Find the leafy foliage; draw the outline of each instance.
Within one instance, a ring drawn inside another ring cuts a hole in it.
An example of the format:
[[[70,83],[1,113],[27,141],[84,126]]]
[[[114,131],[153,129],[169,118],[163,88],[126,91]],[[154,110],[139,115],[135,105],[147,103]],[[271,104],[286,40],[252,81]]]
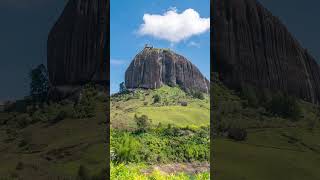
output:
[[[155,94],[153,97],[154,101],[153,99],[153,103],[159,103],[161,100],[161,98],[159,94]]]
[[[114,149],[115,162],[119,163],[124,162],[124,163],[135,162],[157,163],[176,162],[209,161],[209,133],[208,128],[203,127],[196,130],[188,127],[181,128],[171,126],[165,127],[159,126],[156,128],[148,130],[146,133],[141,134],[124,132],[120,130],[113,130],[111,134],[112,139],[111,144],[111,149]]]
[[[191,91],[190,94],[192,97],[199,99],[204,100],[205,98],[203,93],[199,91]]]
[[[137,140],[131,135],[127,133],[123,133],[117,140],[117,143],[114,148],[115,149],[116,159],[117,162],[134,162],[138,160],[138,152],[141,146],[140,142]]]
[[[287,95],[283,95],[282,93],[278,93],[274,95],[271,100],[268,104],[267,106],[267,110],[276,115],[282,116],[282,117],[286,118],[290,118],[293,120],[297,120],[299,117],[301,113],[301,110],[295,98],[291,97]]]
[[[97,92],[93,86],[89,84],[85,86],[81,94],[80,101],[75,107],[76,117],[79,118],[89,118],[94,116],[95,108],[96,105],[95,102],[97,94]]]
[[[42,103],[47,100],[47,97],[49,89],[49,80],[47,71],[46,67],[42,64],[38,66],[35,69],[31,70],[30,75],[31,80],[30,89],[30,94],[32,98],[35,103]]]
[[[149,116],[143,115],[140,117],[139,118],[136,114],[134,118],[138,128],[137,130],[138,132],[142,132],[142,133],[147,131],[150,128],[151,124],[151,120],[147,117]]]

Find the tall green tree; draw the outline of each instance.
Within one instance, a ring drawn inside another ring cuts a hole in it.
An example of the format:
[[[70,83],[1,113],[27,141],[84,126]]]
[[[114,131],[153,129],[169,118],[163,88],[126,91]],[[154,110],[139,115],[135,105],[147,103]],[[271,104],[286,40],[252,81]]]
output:
[[[30,75],[31,80],[30,89],[30,96],[31,96],[34,103],[42,103],[46,101],[47,99],[49,88],[49,82],[48,73],[46,68],[42,63],[35,68],[31,70]]]

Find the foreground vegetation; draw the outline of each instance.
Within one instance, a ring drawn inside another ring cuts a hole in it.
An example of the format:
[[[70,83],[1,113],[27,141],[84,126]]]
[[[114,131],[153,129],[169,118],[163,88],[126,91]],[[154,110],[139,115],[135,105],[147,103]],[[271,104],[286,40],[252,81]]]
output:
[[[146,166],[142,165],[136,165],[138,164],[131,165],[127,165],[121,164],[115,165],[111,164],[111,174],[110,179],[117,180],[125,179],[130,180],[138,180],[136,179],[143,180],[187,180],[191,179],[196,180],[209,180],[210,176],[209,172],[199,173],[194,175],[190,175],[183,173],[171,174],[167,174],[157,170],[152,171],[150,174],[147,174],[141,173],[142,169]]]
[[[21,100],[17,103],[8,105],[5,112],[0,113],[0,178],[11,179],[39,179],[40,176],[43,179],[105,179],[107,174],[106,163],[108,159],[106,151],[105,135],[106,133],[106,116],[107,98],[93,86],[86,86],[82,92],[82,98],[77,101],[67,100],[38,103],[34,103],[28,98]]]
[[[171,87],[166,86],[155,90],[138,90],[116,94],[111,97],[111,158],[112,162],[111,175],[113,179],[121,179],[125,178],[132,179],[209,179],[209,164],[205,165],[198,169],[194,166],[187,168],[181,168],[189,164],[199,164],[209,161],[210,146],[209,127],[209,97],[199,93],[192,93],[188,94],[177,87]],[[161,167],[154,168],[154,166],[172,166],[171,170],[167,172]]]
[[[138,163],[142,162],[152,164],[180,162],[209,161],[209,127],[203,127],[198,129],[186,127],[187,128],[181,128],[171,127],[170,124],[167,128],[160,127],[148,131],[144,133],[136,132],[129,133],[117,130],[112,131],[111,138],[111,157],[115,162],[122,163],[134,162]]]

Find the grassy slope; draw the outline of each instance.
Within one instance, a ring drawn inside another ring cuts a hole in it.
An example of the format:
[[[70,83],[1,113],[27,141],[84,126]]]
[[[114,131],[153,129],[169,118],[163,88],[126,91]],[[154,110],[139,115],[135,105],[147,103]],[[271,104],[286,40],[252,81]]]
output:
[[[139,115],[147,115],[151,119],[153,124],[156,125],[159,123],[166,124],[173,124],[177,126],[184,126],[191,125],[202,126],[209,125],[210,113],[210,106],[209,97],[207,97],[203,100],[193,98],[185,94],[181,89],[165,86],[161,88],[154,90],[143,90],[137,91],[135,95],[131,94],[122,95],[118,97],[112,97],[111,104],[111,126],[115,128],[135,128],[134,116],[135,114]],[[161,99],[161,103],[153,104],[153,96],[156,94],[160,95]],[[188,102],[188,106],[182,106],[177,102],[182,101]]]
[[[192,126],[200,127],[201,126],[208,126],[210,122],[210,104],[209,97],[205,95],[205,99],[202,100],[191,97],[179,88],[174,88],[166,86],[153,90],[137,90],[134,94],[130,93],[130,94],[115,95],[111,97],[111,128],[132,130],[136,128],[134,120],[134,115],[137,114],[138,116],[147,115],[152,120],[152,124],[155,126],[160,123],[163,125],[170,124],[181,127]],[[157,177],[160,179],[208,179],[208,173],[200,173],[195,177],[187,175],[168,175],[163,174],[158,176],[148,175],[148,178]],[[126,179],[133,179],[138,177],[142,179],[147,179],[147,176],[140,173],[141,169],[135,170],[130,166],[126,165],[123,170],[120,171],[119,174],[127,174]],[[153,95],[160,95],[161,99],[160,103],[153,103],[154,100]],[[189,103],[187,106],[181,106],[180,101]],[[147,166],[146,169],[151,170],[153,166]],[[117,169],[120,167],[117,166],[112,169]],[[134,168],[139,165],[133,164]],[[117,174],[117,178],[121,177]]]
[[[89,119],[66,119],[56,124],[47,127],[46,124],[38,123],[21,130],[17,130],[18,134],[17,138],[7,143],[8,136],[6,133],[6,127],[0,127],[0,163],[0,177],[12,176],[16,176],[15,174],[26,179],[31,179],[34,177],[41,177],[44,179],[60,176],[61,177],[75,177],[79,168],[80,164],[88,168],[90,174],[98,174],[105,166],[106,160],[105,149],[105,129],[106,125],[104,124],[106,116],[105,111],[107,105],[100,102],[97,107],[96,117]],[[19,146],[19,144],[24,138],[28,143],[29,151]],[[22,162],[25,167],[21,170],[16,170],[17,162]],[[4,118],[9,115],[2,113],[0,117]]]
[[[230,113],[223,115],[227,121],[240,121],[241,127],[249,128],[247,140],[242,142],[236,142],[220,136],[215,139],[214,144],[215,160],[213,166],[215,169],[215,178],[222,180],[231,180],[235,179],[252,180],[267,180],[272,179],[276,180],[289,179],[295,180],[304,179],[320,179],[320,172],[318,168],[320,164],[320,146],[319,142],[320,134],[320,130],[319,126],[312,132],[306,128],[307,119],[311,114],[315,114],[312,105],[301,101],[300,104],[303,109],[303,116],[298,123],[293,123],[289,120],[276,117],[269,117],[261,115],[257,109],[248,108],[248,109],[235,108],[236,110],[229,109]],[[218,102],[212,110],[219,111],[219,107],[229,104],[240,104],[240,98],[233,92],[220,85],[215,83],[213,91],[215,98]]]

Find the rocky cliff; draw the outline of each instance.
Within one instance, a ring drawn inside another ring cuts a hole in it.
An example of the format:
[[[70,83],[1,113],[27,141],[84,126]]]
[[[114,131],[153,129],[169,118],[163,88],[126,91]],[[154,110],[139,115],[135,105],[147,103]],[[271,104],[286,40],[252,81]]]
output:
[[[282,23],[265,8],[255,0],[216,0],[213,4],[213,15],[214,47],[214,71],[218,72],[220,79],[227,85],[233,88],[238,88],[244,83],[249,83],[261,88],[267,88],[275,90],[280,90],[313,103],[320,103],[320,70],[319,66],[307,50],[303,48]]]
[[[47,63],[50,81],[54,86],[73,85],[81,85],[90,82],[105,82],[108,78],[107,67],[108,63],[106,53],[109,47],[107,47],[107,38],[109,38],[107,26],[107,15],[109,11],[106,0],[69,0],[61,16],[56,23],[49,34],[47,46]]]
[[[135,57],[129,66],[125,74],[125,84],[127,88],[144,88],[151,89],[158,88],[164,85],[174,86],[177,85],[181,87],[187,91],[200,91],[208,94],[209,88],[209,82],[201,73],[195,65],[182,56],[177,54],[170,50],[166,49],[160,49],[156,48],[146,47],[138,54]]]

